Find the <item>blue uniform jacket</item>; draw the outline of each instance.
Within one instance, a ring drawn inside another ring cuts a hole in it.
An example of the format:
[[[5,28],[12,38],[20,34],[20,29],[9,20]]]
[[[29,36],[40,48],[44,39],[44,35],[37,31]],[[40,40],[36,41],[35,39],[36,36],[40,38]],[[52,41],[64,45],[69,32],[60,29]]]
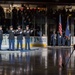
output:
[[[8,39],[14,40],[15,36],[14,37],[15,31],[14,30],[10,30],[8,31],[9,35]]]
[[[17,39],[18,40],[22,40],[23,38],[23,34],[22,30],[18,30],[16,31]]]
[[[0,30],[0,40],[4,39],[3,38],[3,30]]]

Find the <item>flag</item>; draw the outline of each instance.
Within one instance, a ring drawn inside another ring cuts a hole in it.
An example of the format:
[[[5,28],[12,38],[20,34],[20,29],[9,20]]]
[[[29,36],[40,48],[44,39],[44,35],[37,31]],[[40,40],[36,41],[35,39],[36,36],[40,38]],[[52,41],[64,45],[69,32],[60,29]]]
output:
[[[67,17],[67,24],[66,28],[65,35],[67,38],[70,36],[69,24],[69,17]]]
[[[61,36],[62,34],[62,29],[61,18],[61,13],[59,16],[59,32]]]

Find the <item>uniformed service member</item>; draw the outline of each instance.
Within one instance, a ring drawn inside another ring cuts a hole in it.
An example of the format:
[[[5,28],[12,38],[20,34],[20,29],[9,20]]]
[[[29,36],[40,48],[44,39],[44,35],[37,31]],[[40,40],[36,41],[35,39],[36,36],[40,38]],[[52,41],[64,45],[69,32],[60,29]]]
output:
[[[3,33],[2,26],[0,26],[0,49],[1,51],[1,47],[3,38]]]
[[[25,38],[25,48],[27,51],[27,44],[28,46],[28,50],[30,50],[30,34],[34,31],[29,29],[29,25],[27,25],[26,28],[26,30],[24,30]]]
[[[66,37],[67,42],[67,46],[70,46],[71,44],[70,45],[71,41],[71,35],[70,33],[68,37]]]
[[[10,26],[10,30],[8,30],[9,35],[8,40],[9,38],[9,50],[14,50],[15,37],[15,35],[14,37],[15,31],[13,30],[13,26]]]
[[[22,46],[23,34],[22,30],[20,26],[19,25],[17,31],[16,29],[17,39],[17,51],[19,49],[19,45],[20,45],[20,49],[23,50]]]
[[[65,46],[65,40],[66,42],[65,37],[65,31],[63,31],[62,34],[62,45]]]
[[[58,46],[61,46],[61,39],[62,37],[58,31],[58,35],[57,33],[58,37]]]
[[[51,36],[51,38],[53,46],[57,45],[56,44],[56,35],[55,30]]]

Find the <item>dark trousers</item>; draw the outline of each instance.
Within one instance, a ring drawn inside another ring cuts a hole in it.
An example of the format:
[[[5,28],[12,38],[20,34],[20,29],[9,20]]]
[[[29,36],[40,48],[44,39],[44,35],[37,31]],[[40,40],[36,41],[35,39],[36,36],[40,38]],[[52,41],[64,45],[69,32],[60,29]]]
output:
[[[67,40],[67,45],[70,46],[70,40]]]
[[[27,49],[27,44],[28,46],[28,51],[30,48],[30,38],[26,38],[25,41],[26,41],[25,44],[25,49]]]
[[[61,38],[58,38],[58,46],[61,46]]]
[[[63,36],[62,41],[62,45],[65,46],[65,38]]]
[[[16,41],[12,40],[9,39],[9,50],[14,50],[14,42]]]
[[[1,38],[0,41],[0,49],[1,51],[2,40]]]
[[[53,39],[53,46],[57,45],[56,44],[56,39]]]
[[[19,43],[20,45],[21,51],[23,49],[22,46],[22,40],[17,40],[17,51],[19,48]]]

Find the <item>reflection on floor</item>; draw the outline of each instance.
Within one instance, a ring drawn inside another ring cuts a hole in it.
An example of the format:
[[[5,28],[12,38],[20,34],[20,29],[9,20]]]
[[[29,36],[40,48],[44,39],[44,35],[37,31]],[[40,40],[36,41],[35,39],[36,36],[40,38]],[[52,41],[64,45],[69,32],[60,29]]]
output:
[[[41,48],[40,49],[40,50],[29,51],[20,53],[12,53],[8,54],[10,53],[7,53],[3,54],[5,53],[0,53],[0,75],[75,75],[75,64],[74,66],[75,60],[75,52],[73,53],[71,59],[70,58],[69,62],[67,62],[69,58],[71,51],[72,53],[73,48],[57,48],[59,49],[51,48],[52,49],[48,48],[50,49],[44,48],[45,49]],[[67,63],[66,66],[62,67],[62,62],[63,64]]]

